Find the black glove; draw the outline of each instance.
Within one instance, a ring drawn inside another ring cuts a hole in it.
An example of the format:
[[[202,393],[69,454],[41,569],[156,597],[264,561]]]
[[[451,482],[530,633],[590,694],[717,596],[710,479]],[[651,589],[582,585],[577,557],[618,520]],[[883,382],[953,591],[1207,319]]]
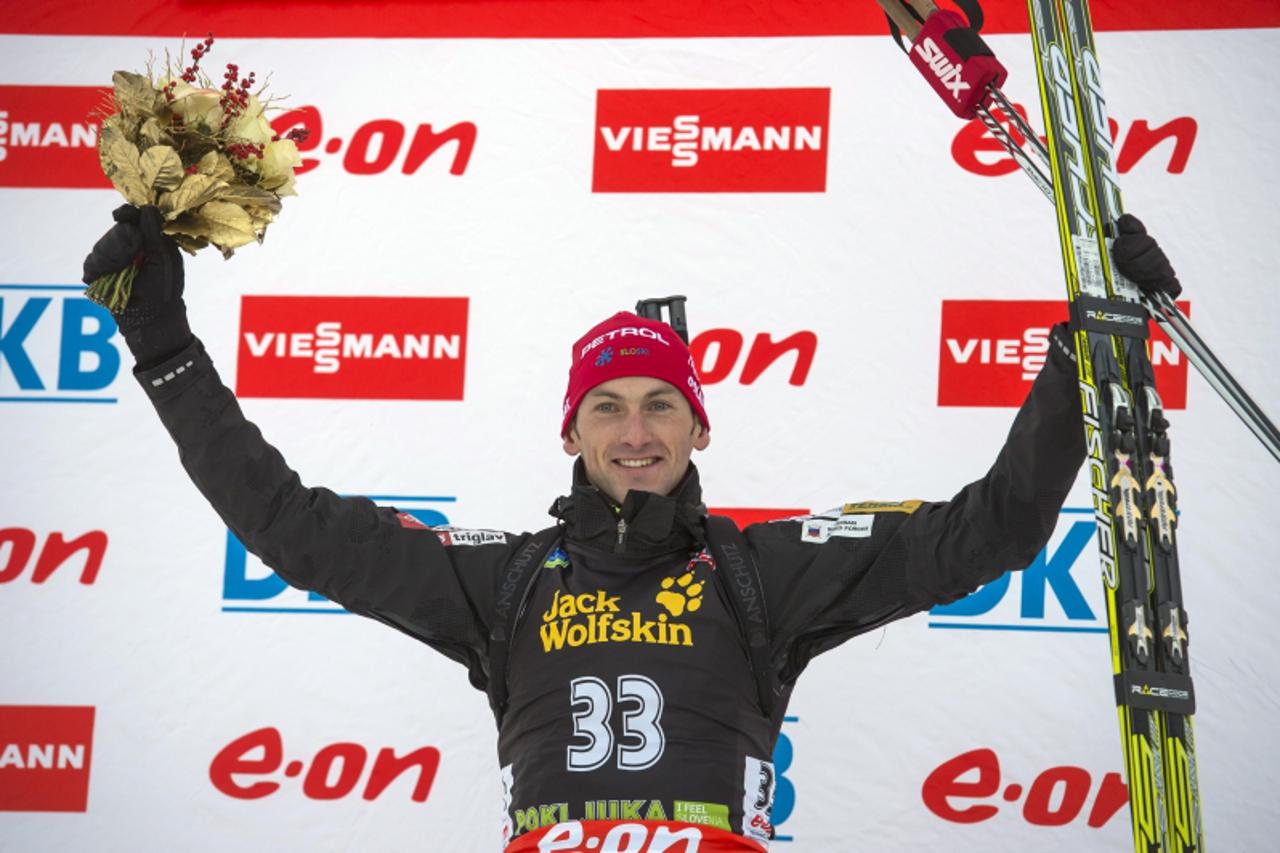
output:
[[[1112,247],[1112,256],[1117,270],[1141,289],[1145,294],[1152,295],[1162,292],[1175,299],[1181,293],[1182,288],[1167,257],[1154,238],[1148,235],[1142,221],[1130,214],[1123,214],[1115,223],[1117,234]]]
[[[126,308],[112,314],[140,369],[154,367],[186,347],[192,339],[182,295],[184,287],[183,263],[177,244],[161,230],[163,222],[159,210],[153,206],[139,208],[126,204],[116,209],[112,214],[117,224],[99,239],[83,263],[83,280],[86,284],[141,261]]]

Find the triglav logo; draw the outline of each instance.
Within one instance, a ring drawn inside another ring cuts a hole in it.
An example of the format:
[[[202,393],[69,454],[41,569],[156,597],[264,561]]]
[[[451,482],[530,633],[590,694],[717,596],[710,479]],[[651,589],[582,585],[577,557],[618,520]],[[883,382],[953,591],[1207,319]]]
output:
[[[87,808],[95,708],[91,707],[57,706],[0,706],[0,811],[84,812]]]
[[[121,362],[114,321],[106,309],[85,299],[82,285],[0,284],[0,403],[52,402],[63,403],[116,403],[113,385],[119,373]]]
[[[604,90],[598,91],[593,186],[595,192],[825,192],[830,89]]]
[[[464,297],[246,297],[242,298],[240,338],[236,393],[242,397],[461,400],[463,396],[466,351],[468,300]]]
[[[1066,311],[1061,300],[943,300],[942,307],[938,396],[938,406],[1020,406],[1049,352],[1049,331],[1056,322],[1066,319]],[[1160,328],[1151,322],[1149,348],[1158,390],[1167,411],[1186,408],[1187,364],[1182,355]],[[1190,303],[1179,301],[1178,306],[1189,315]]]
[[[89,115],[102,106],[110,94],[110,89],[94,87],[0,85],[0,187],[53,188],[110,188],[111,184],[104,175],[97,156],[97,141],[101,118]]]

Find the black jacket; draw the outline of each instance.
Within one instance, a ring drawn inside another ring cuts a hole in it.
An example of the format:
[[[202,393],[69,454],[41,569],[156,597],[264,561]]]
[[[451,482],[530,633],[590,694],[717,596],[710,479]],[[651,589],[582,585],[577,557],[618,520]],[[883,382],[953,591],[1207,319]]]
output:
[[[584,479],[577,465],[573,490],[551,508],[563,526],[563,546],[538,573],[525,616],[511,642],[508,710],[499,733],[499,757],[507,790],[508,835],[519,835],[561,819],[637,817],[707,823],[748,837],[765,838],[773,781],[769,760],[791,686],[813,656],[884,623],[957,599],[1006,572],[1024,568],[1045,545],[1085,455],[1073,364],[1054,347],[990,471],[945,502],[851,503],[831,513],[753,525],[744,531],[759,570],[771,629],[771,652],[783,699],[770,720],[759,709],[744,643],[705,551],[700,484],[694,467],[671,497],[632,492],[618,509]],[[488,681],[488,638],[504,571],[531,534],[430,530],[390,508],[305,485],[240,411],[198,341],[162,366],[136,374],[174,440],[192,480],[239,539],[285,580],[407,633],[467,666],[471,683],[482,690]]]

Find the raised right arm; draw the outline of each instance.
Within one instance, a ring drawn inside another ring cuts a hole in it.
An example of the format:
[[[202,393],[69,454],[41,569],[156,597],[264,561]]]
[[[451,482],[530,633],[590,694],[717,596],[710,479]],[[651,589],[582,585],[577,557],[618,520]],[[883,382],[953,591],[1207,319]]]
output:
[[[85,263],[85,279],[91,280],[127,258],[145,255],[128,307],[114,315],[138,364],[134,372],[178,448],[180,461],[195,485],[239,540],[290,585],[317,592],[353,611],[396,627],[468,666],[474,682],[483,681],[486,634],[483,624],[495,578],[517,541],[459,549],[445,547],[436,534],[388,507],[378,507],[366,498],[343,498],[326,488],[308,487],[244,415],[233,393],[222,383],[201,342],[190,334],[182,299],[182,265],[175,245],[161,233],[158,212],[123,208],[116,215],[119,224],[101,240]]]

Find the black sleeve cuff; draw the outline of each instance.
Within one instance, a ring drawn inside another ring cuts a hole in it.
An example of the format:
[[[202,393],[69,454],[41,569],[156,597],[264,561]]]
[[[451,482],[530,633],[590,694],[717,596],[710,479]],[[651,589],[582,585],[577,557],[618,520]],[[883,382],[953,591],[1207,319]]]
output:
[[[139,368],[150,369],[167,361],[191,342],[193,337],[189,325],[184,301],[180,298],[153,306],[145,305],[128,308],[115,316],[117,325]]]
[[[1076,360],[1075,345],[1073,335],[1066,322],[1059,322],[1052,327],[1049,335],[1050,349],[1049,358],[1055,361],[1058,366],[1074,371]]]
[[[199,339],[193,337],[188,345],[176,354],[157,366],[147,369],[134,368],[135,377],[150,399],[157,401],[169,398],[180,393],[192,384],[198,378],[212,369],[212,363]]]

